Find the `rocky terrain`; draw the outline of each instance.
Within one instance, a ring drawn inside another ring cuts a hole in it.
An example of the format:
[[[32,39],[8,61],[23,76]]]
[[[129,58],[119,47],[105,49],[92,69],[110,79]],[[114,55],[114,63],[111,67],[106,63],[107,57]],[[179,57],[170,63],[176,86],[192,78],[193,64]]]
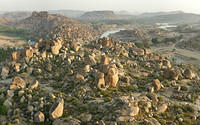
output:
[[[188,57],[199,56],[198,53],[184,50],[176,47],[184,42],[179,39],[186,39],[187,36],[179,37],[181,31],[172,31],[155,28],[124,30],[109,36],[114,38],[105,37],[98,40],[99,34],[96,29],[103,31],[108,28],[112,29],[118,27],[117,25],[108,25],[100,24],[93,26],[59,15],[46,12],[33,12],[32,16],[15,23],[15,27],[27,30],[31,35],[33,40],[39,41],[31,45],[28,44],[17,50],[13,49],[6,53],[0,49],[0,67],[0,124],[5,125],[105,125],[199,125],[200,115],[200,77],[200,69],[199,65],[192,65],[184,62],[178,63],[170,57],[174,54],[182,56],[189,54]],[[144,42],[148,41],[152,42],[153,47],[149,48],[142,47],[137,45],[137,41]]]
[[[195,36],[191,37],[187,40],[185,40],[177,45],[177,47],[178,47],[191,50],[195,50],[200,51],[200,47],[199,49],[200,45],[200,34],[196,34],[198,35],[193,35]]]
[[[27,18],[16,23],[15,26],[16,27],[19,29],[26,29],[29,33],[31,37],[32,40],[40,41],[42,37],[42,40],[49,40],[53,39],[57,37],[61,37],[63,40],[72,41],[88,41],[92,40],[98,35],[96,31],[88,24],[84,24],[72,19],[56,14],[49,14],[48,12],[44,11],[42,12],[33,12],[31,16]]]
[[[109,35],[109,37],[111,37],[115,39],[117,41],[122,41],[127,42],[125,41],[136,42],[144,41],[150,39],[151,39],[145,30],[135,29],[133,30],[121,30],[121,31],[114,34]]]
[[[76,41],[65,41],[60,37],[56,37],[48,42],[42,41],[31,46],[27,46],[22,49],[12,53],[12,59],[1,63],[0,98],[0,120],[1,124],[17,125],[36,124],[71,125],[79,125],[83,124],[92,125],[114,125],[119,124],[164,125],[178,124],[187,125],[195,125],[199,119],[200,102],[199,97],[200,89],[199,91],[200,83],[199,82],[200,68],[190,65],[173,63],[164,56],[151,52],[149,49],[136,47],[133,42],[115,42],[111,39],[105,38],[88,42]]]

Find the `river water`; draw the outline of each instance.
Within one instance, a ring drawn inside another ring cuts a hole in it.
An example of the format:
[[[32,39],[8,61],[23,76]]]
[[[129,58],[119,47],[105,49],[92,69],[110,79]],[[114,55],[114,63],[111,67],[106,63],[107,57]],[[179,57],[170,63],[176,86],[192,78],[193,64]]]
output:
[[[160,26],[157,28],[164,29],[173,28],[177,27],[177,25],[166,23],[156,23],[156,25]]]
[[[100,37],[100,38],[107,37],[111,34],[113,34],[121,31],[122,30],[126,30],[123,28],[118,28],[120,29],[111,30],[104,32]]]

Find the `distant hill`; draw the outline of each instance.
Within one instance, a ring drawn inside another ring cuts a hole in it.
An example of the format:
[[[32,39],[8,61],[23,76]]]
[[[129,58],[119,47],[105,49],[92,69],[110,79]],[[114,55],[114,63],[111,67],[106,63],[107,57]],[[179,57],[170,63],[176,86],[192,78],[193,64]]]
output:
[[[116,11],[114,12],[118,15],[131,15],[133,14],[125,10],[120,10],[122,11]]]
[[[164,13],[150,14],[147,16],[146,14],[145,16],[143,15],[138,16],[137,19],[142,20],[147,22],[162,23],[169,23],[184,24],[189,24],[196,23],[200,22],[200,15],[196,14],[188,13],[178,12],[180,13]]]
[[[66,17],[58,14],[49,14],[48,12],[44,11],[40,12],[33,12],[31,16],[27,18],[16,23],[15,25],[17,28],[24,29],[28,30],[28,31],[31,35],[32,39],[37,40],[38,40],[41,38],[45,40],[48,40],[60,37],[65,40],[70,41],[82,40],[85,41],[93,39],[93,37],[97,35],[96,33],[98,33],[88,24],[84,24],[79,22],[79,21],[72,19]]]
[[[121,17],[117,15],[112,11],[90,11],[92,12],[87,12],[80,17],[80,19],[87,20],[111,20],[118,19]]]
[[[14,22],[24,19],[30,16],[31,14],[31,12],[21,11],[17,11],[15,12],[2,12],[0,15],[0,25],[4,25]]]
[[[153,17],[166,15],[175,14],[180,14],[185,12],[181,11],[171,11],[169,12],[157,12],[147,13],[143,13],[138,16],[138,18],[144,18]]]
[[[77,18],[84,14],[85,12],[86,11],[72,10],[49,10],[51,11],[47,11],[51,14],[58,14],[68,17],[73,18]]]

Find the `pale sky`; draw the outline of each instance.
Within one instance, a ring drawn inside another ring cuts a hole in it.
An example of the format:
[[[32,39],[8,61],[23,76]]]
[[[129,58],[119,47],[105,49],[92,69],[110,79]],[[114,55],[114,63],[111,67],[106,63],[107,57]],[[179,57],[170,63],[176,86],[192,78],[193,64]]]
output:
[[[21,10],[19,11],[26,10],[32,10],[30,11],[37,10],[57,10],[61,9],[72,10],[83,10],[87,11],[98,10],[112,10],[116,11],[125,10],[132,12],[149,12],[166,11],[170,11],[181,10],[186,12],[199,13],[200,15],[200,0],[0,0],[0,11],[10,11]]]

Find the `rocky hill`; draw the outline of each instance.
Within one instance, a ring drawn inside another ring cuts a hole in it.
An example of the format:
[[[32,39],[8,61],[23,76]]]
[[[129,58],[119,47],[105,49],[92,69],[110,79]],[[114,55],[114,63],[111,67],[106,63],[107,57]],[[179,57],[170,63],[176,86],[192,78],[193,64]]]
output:
[[[87,124],[88,125],[136,124],[143,125],[150,124],[159,125],[174,124],[195,125],[200,118],[200,101],[199,97],[200,91],[200,84],[199,80],[200,70],[198,67],[182,64],[175,64],[164,56],[159,54],[151,53],[147,48],[138,48],[131,42],[115,42],[108,38],[99,39],[98,41],[93,41],[86,43],[77,41],[75,42],[66,42],[59,38],[52,40],[48,43],[39,42],[34,45],[25,47],[25,48],[12,53],[12,60],[1,63],[0,82],[0,124],[19,124],[23,125],[30,124],[77,125]],[[38,13],[33,13],[34,16],[39,16]]]
[[[121,18],[112,11],[90,11],[92,12],[87,12],[80,17],[80,19],[85,20],[113,20]]]
[[[38,40],[42,38],[44,40],[49,40],[54,39],[59,37],[67,41],[88,41],[92,40],[96,35],[97,37],[97,32],[88,24],[83,24],[75,20],[56,14],[49,14],[48,12],[44,11],[42,12],[33,12],[31,16],[23,20],[22,20],[15,24],[16,27],[22,29],[26,29],[31,34],[31,38],[34,40]]]

